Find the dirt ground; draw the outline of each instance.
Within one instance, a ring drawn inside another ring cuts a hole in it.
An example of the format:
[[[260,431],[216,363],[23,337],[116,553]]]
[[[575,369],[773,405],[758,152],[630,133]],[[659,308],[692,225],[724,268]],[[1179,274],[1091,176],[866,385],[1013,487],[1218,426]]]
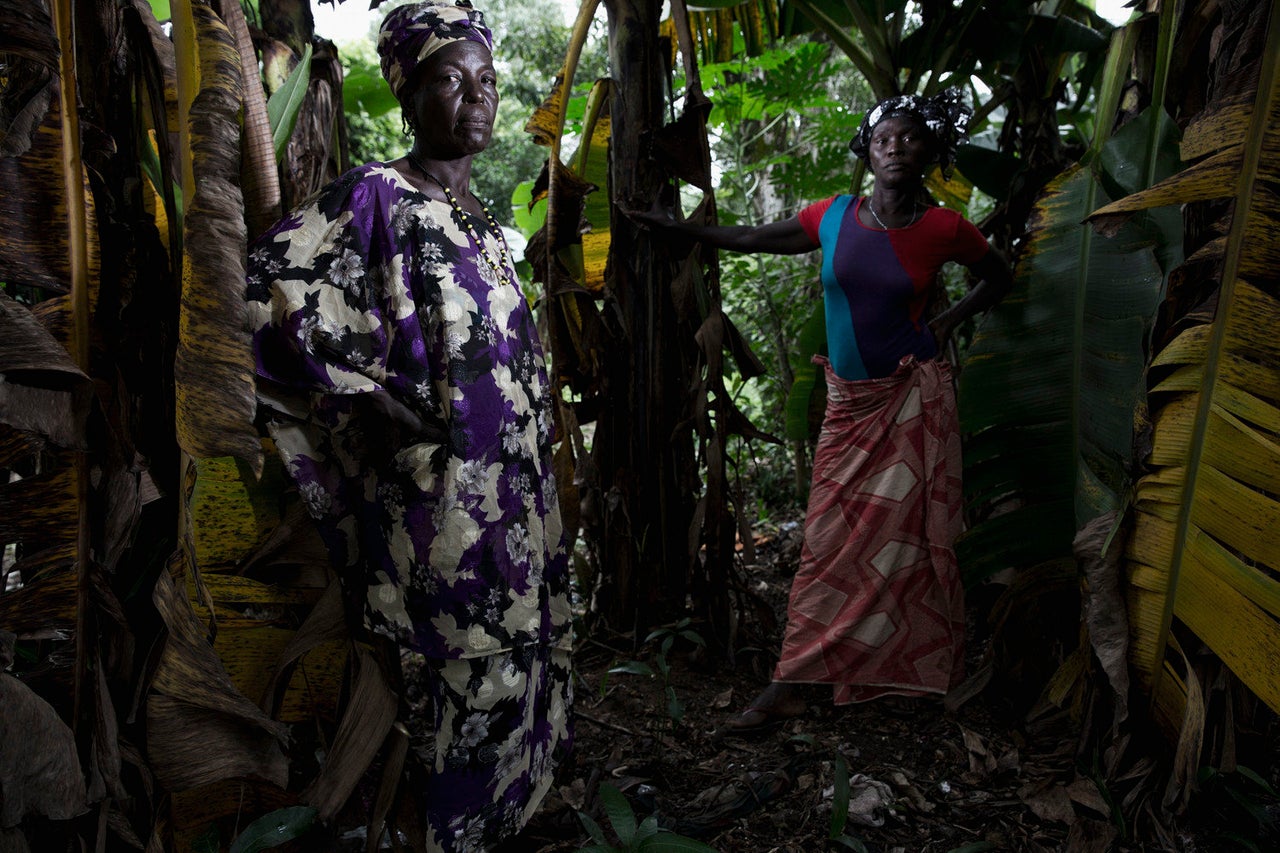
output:
[[[635,658],[629,638],[593,638],[577,650],[576,746],[557,787],[511,850],[545,853],[577,850],[591,841],[576,813],[584,811],[604,827],[608,842],[626,851],[614,836],[598,790],[607,783],[624,793],[638,821],[654,813],[661,828],[699,840],[720,852],[797,853],[839,849],[885,853],[979,853],[985,851],[1096,853],[1166,849],[1146,840],[1121,837],[1103,790],[1080,771],[1076,755],[1077,727],[1064,714],[1050,715],[1029,726],[1023,716],[1013,720],[991,696],[979,696],[952,712],[935,703],[874,702],[837,708],[831,704],[829,689],[809,688],[807,713],[769,732],[748,738],[718,738],[714,733],[727,717],[746,706],[767,681],[775,652],[761,648],[741,651],[735,666],[711,664],[694,644],[677,644],[670,653],[670,678],[608,671]],[[792,522],[763,531],[755,561],[745,569],[751,587],[776,608],[780,626],[790,581],[799,557],[799,525]],[[1170,830],[1179,850],[1202,852],[1251,848],[1213,842],[1214,834]],[[659,670],[652,646],[638,656],[654,670]],[[669,709],[670,692],[684,708],[677,722]],[[971,668],[981,663],[981,643],[971,643]],[[844,827],[832,827],[846,811]]]

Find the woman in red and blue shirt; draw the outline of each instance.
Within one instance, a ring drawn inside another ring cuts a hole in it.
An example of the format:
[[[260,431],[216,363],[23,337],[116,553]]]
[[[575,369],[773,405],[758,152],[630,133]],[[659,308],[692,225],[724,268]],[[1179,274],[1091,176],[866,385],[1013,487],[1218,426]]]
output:
[[[722,733],[741,734],[765,729],[806,710],[796,684],[830,683],[837,705],[885,696],[939,697],[962,678],[964,627],[963,592],[952,546],[961,524],[960,443],[950,366],[938,358],[954,327],[998,302],[1012,285],[1009,268],[973,225],[954,211],[935,206],[923,187],[924,170],[937,162],[946,173],[970,115],[955,89],[930,98],[903,96],[887,99],[868,112],[850,148],[868,162],[876,182],[870,196],[837,196],[806,207],[789,219],[760,226],[694,225],[653,212],[636,217],[642,222],[732,251],[798,254],[820,248],[829,357],[818,359],[826,369],[828,403],[816,455],[800,568],[793,582],[781,656],[770,685],[744,711],[727,722]],[[931,304],[939,271],[946,262],[965,264],[979,281],[962,300],[935,315]]]

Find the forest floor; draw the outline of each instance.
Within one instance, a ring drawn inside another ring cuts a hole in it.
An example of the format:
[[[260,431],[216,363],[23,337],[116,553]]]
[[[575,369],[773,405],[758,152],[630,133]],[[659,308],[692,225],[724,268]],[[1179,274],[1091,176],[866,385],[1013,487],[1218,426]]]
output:
[[[1251,848],[1217,843],[1218,830],[1165,830],[1164,844],[1121,839],[1102,789],[1080,771],[1076,754],[1079,728],[1062,712],[1030,724],[982,694],[951,711],[936,703],[879,702],[833,707],[829,689],[807,688],[808,711],[773,730],[751,737],[719,738],[715,730],[747,704],[766,683],[775,652],[742,650],[735,665],[712,665],[693,643],[672,646],[665,685],[652,643],[637,656],[628,638],[592,638],[577,648],[576,739],[573,756],[558,775],[558,785],[512,848],[522,853],[573,851],[592,843],[578,812],[594,818],[617,851],[634,849],[618,840],[599,792],[604,784],[623,792],[637,822],[654,813],[662,829],[699,840],[718,852],[795,853],[841,849],[877,853],[976,853],[991,851],[1094,853],[1172,849],[1200,853]],[[799,560],[799,523],[787,522],[758,537],[757,559],[744,570],[753,590],[777,609],[776,650],[791,577]],[[608,671],[638,657],[655,675]],[[684,710],[673,720],[668,700],[672,692]],[[971,666],[980,662],[982,643],[971,643]]]

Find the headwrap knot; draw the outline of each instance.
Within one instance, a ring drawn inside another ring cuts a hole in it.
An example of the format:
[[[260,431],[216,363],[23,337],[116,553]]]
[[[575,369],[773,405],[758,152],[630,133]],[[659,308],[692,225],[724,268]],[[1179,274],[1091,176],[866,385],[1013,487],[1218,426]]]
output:
[[[954,160],[958,143],[965,137],[972,110],[964,104],[962,90],[952,87],[931,96],[903,95],[886,98],[866,113],[856,134],[848,145],[858,158],[867,159],[873,130],[880,122],[891,117],[910,116],[921,121],[934,138],[939,164],[945,178],[950,176],[950,165]]]
[[[432,0],[400,6],[388,13],[380,28],[377,47],[382,73],[397,99],[403,102],[404,89],[412,80],[419,65],[435,52],[450,43],[469,40],[482,44],[492,53],[493,47],[492,33],[484,23],[483,13],[471,7],[469,0]]]

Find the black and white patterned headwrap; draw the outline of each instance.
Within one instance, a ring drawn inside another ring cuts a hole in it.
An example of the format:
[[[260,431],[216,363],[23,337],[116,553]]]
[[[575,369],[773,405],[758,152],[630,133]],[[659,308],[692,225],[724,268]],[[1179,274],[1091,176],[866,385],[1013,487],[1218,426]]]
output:
[[[919,119],[933,136],[939,164],[944,176],[949,176],[957,145],[963,139],[972,111],[964,102],[961,90],[953,87],[929,97],[902,95],[884,99],[866,113],[856,134],[849,144],[850,149],[857,157],[867,160],[873,129],[884,119],[903,116],[910,116]]]

